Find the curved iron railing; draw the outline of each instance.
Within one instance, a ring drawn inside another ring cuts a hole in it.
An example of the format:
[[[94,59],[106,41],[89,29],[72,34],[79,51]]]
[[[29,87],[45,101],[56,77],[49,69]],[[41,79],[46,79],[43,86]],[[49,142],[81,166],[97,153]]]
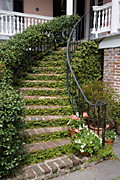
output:
[[[72,68],[70,64],[73,54],[75,51],[79,43],[85,40],[90,40],[90,28],[88,25],[89,24],[88,20],[90,20],[90,12],[81,17],[75,25],[70,34],[67,45],[67,80],[66,78],[67,85],[67,89],[71,104],[72,104],[75,114],[77,114],[79,117],[84,115],[82,114],[85,112],[87,112],[88,116],[86,123],[88,126],[89,132],[94,126],[94,132],[98,133],[99,137],[100,135],[100,130],[102,131],[102,135],[101,133],[102,139],[102,146],[106,145],[105,144],[105,131],[106,107],[106,103],[102,102],[99,101],[94,104],[90,103],[83,92],[77,80]],[[89,27],[88,31],[87,33],[86,27],[86,23],[88,27]],[[101,128],[100,129],[100,124],[103,127]],[[84,31],[85,29],[85,33]]]

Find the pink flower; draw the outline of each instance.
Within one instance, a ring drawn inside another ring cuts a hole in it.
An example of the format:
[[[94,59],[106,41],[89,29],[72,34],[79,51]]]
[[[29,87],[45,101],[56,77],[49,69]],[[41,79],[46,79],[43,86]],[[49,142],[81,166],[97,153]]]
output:
[[[108,125],[107,123],[106,128],[109,128],[109,124]]]
[[[70,118],[73,120],[73,119],[77,119],[77,117],[78,116],[74,115]]]
[[[84,111],[83,116],[84,118],[88,118],[88,114],[85,112]]]
[[[79,133],[80,131],[77,129],[75,129],[75,132]]]
[[[80,118],[76,118],[79,120],[80,122]]]

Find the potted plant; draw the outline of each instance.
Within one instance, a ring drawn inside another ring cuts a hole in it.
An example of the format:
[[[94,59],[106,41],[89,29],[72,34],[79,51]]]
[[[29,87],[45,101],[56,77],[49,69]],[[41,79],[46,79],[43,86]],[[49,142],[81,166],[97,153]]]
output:
[[[82,129],[84,122],[84,121],[85,120],[81,119],[75,115],[73,115],[67,124],[69,127],[70,133],[72,137],[75,133],[75,132],[79,132],[80,129]]]
[[[92,131],[89,132],[87,128],[83,127],[84,128],[79,131],[81,132],[74,134],[77,136],[72,136],[72,144],[73,148],[77,151],[82,155],[85,156],[90,156],[88,155],[92,156],[92,154],[98,151],[101,146],[102,140],[99,136]]]
[[[107,132],[105,134],[105,143],[111,145],[109,146],[113,146],[113,143],[116,137],[116,132],[113,130],[107,130]]]

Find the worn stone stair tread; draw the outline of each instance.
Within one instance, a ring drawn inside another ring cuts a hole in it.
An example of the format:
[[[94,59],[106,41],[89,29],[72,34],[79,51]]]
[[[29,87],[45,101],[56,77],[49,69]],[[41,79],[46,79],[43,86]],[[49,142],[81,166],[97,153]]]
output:
[[[49,68],[47,67],[32,67],[32,69],[44,69]],[[61,69],[62,67],[57,66],[59,67],[56,66],[54,67],[49,67],[50,68],[54,68]]]
[[[52,133],[59,132],[63,130],[63,131],[68,130],[70,129],[67,127],[44,127],[46,128],[41,128],[27,129],[24,130],[24,136],[31,135],[31,136],[41,134]]]
[[[60,88],[62,89],[56,88],[49,88],[41,87],[43,88],[39,87],[41,88],[29,87],[22,87],[20,88],[16,88],[19,90],[45,90],[43,91],[50,90],[65,90],[67,88]]]
[[[50,106],[46,105],[42,106],[44,105],[32,105],[30,106],[25,106],[26,109],[46,109],[55,108],[53,109],[58,108],[64,107],[62,108],[67,107],[69,106],[54,105],[56,106],[52,105],[48,105]]]
[[[51,96],[24,96],[24,99],[40,99],[38,100],[47,99],[66,99],[70,97],[65,97]]]
[[[29,153],[35,151],[44,150],[57,147],[60,146],[62,146],[72,143],[72,140],[70,139],[61,139],[58,141],[51,141],[43,142],[39,142],[27,144],[23,147],[29,152]]]
[[[36,121],[40,120],[44,121],[49,120],[60,119],[65,118],[69,118],[72,116],[68,116],[56,115],[52,115],[48,116],[26,116],[24,119],[24,121]]]

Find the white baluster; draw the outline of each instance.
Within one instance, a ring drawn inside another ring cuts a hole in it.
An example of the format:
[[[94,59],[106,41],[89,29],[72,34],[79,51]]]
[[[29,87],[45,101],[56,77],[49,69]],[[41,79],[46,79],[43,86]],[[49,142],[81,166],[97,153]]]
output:
[[[4,33],[3,25],[4,27],[3,20],[3,15],[1,15],[1,33]]]
[[[32,26],[34,24],[33,17],[32,19]]]
[[[96,11],[94,11],[94,15],[93,26],[93,32],[95,32],[96,20]]]
[[[17,34],[19,31],[19,16],[17,16]]]
[[[100,16],[101,12],[99,10],[98,17],[98,31],[100,31]]]
[[[28,18],[28,28],[30,25],[30,18]]]
[[[27,23],[26,25],[27,21],[26,16],[24,22],[25,20],[25,30],[27,27]]]
[[[21,17],[21,34],[23,31],[23,17]]]
[[[104,9],[102,12],[102,29],[104,26]]]
[[[47,22],[47,20],[44,21]]]
[[[35,25],[37,25],[37,19],[35,19]]]
[[[44,22],[44,20],[42,20],[42,25]]]
[[[110,29],[111,23],[111,7],[109,7],[109,15],[108,26]]]
[[[15,27],[15,16],[13,16],[13,34],[17,33],[16,32]]]
[[[11,27],[12,26],[11,23],[11,14],[9,17],[9,34],[13,33],[12,32]]]
[[[5,33],[8,33],[7,24],[7,15],[5,15]]]
[[[40,20],[39,18],[39,22],[40,24]]]
[[[107,9],[106,9],[105,22],[105,29],[107,26],[107,11],[108,13]]]

